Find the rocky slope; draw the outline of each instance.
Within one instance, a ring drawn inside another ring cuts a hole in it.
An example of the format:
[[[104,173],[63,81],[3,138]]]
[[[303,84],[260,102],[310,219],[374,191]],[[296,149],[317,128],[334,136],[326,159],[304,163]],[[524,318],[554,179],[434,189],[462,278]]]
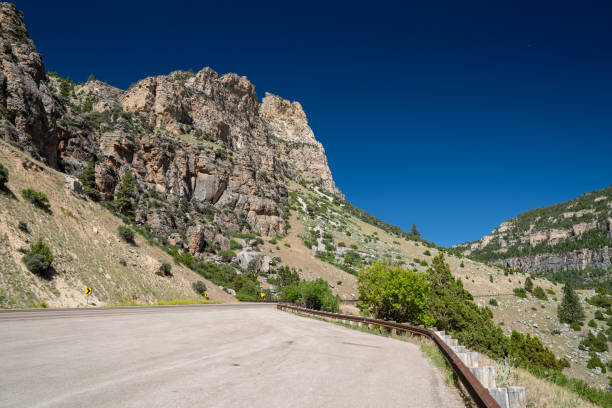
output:
[[[612,186],[604,189],[587,193],[573,200],[551,206],[528,211],[502,224],[480,240],[455,246],[454,249],[476,258],[497,263],[513,269],[519,269],[533,273],[541,272],[578,271],[588,270],[599,271],[608,271],[612,266]]]
[[[28,35],[21,13],[11,4],[1,3],[0,8],[0,27],[2,31],[0,54],[0,102],[3,137],[56,169],[77,175],[84,169],[89,159],[96,158],[96,184],[103,200],[113,200],[122,176],[129,170],[135,174],[138,191],[137,221],[150,225],[153,231],[165,237],[178,233],[187,244],[202,229],[207,238],[200,248],[193,248],[197,254],[213,244],[228,250],[227,230],[259,233],[267,237],[286,233],[284,215],[287,204],[286,180],[312,181],[334,194],[341,196],[332,178],[322,145],[315,139],[301,105],[267,93],[260,104],[255,89],[247,78],[231,73],[220,76],[208,67],[197,73],[178,71],[168,75],[146,78],[124,91],[94,80],[78,85],[53,73],[46,75],[42,61]]]

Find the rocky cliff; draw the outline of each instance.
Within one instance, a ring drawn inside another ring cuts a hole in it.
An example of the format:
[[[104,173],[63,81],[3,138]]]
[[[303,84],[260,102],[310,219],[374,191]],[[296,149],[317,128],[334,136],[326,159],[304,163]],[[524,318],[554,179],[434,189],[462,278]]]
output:
[[[604,189],[587,193],[573,200],[551,206],[528,211],[502,224],[480,240],[455,246],[454,249],[476,258],[500,264],[515,269],[532,272],[573,270],[580,271],[589,268],[606,271],[612,267],[612,186]]]
[[[162,237],[174,237],[174,242],[181,242],[195,254],[229,248],[228,231],[274,236],[286,232],[287,182],[312,183],[342,198],[333,180],[322,145],[316,140],[301,105],[267,93],[260,104],[253,84],[245,77],[231,73],[220,76],[208,67],[196,73],[183,71],[143,79],[125,91],[92,79],[81,85],[47,72],[29,36],[21,13],[12,4],[2,3],[0,9],[0,106],[2,137],[56,169],[79,176],[93,157],[95,161],[95,184],[103,202],[115,199],[123,176],[129,171],[135,175],[137,211],[134,218]]]

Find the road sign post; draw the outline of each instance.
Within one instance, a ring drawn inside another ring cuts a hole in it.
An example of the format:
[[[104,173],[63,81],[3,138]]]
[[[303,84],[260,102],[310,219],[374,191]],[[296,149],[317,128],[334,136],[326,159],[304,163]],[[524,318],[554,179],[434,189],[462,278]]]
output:
[[[86,297],[86,304],[88,305],[89,296],[92,294],[92,289],[91,287],[87,287],[85,291]]]

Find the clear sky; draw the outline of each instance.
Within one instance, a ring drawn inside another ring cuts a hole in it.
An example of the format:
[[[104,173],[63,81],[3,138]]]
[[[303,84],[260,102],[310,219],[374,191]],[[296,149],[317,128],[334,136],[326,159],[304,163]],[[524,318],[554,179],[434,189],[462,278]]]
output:
[[[481,237],[503,221],[529,209],[571,199],[583,193],[612,184],[612,3],[581,1],[482,1],[326,2],[204,1],[54,1],[16,1],[25,15],[27,26],[48,70],[81,82],[90,74],[122,89],[144,77],[190,68],[196,71],[207,65],[221,73],[232,72],[247,76],[255,85],[260,98],[268,91],[302,103],[317,138],[324,144],[335,181],[350,202],[384,220],[407,229],[415,222],[425,237],[445,246]]]

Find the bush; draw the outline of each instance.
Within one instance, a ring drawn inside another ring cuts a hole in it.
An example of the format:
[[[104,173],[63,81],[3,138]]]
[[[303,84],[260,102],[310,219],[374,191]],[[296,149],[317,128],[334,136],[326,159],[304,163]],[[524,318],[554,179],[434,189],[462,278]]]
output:
[[[584,346],[589,348],[589,351],[596,352],[601,352],[608,351],[607,339],[604,333],[599,333],[596,337],[591,330],[589,333],[587,336],[580,344]]]
[[[434,321],[426,312],[430,291],[430,287],[425,274],[408,270],[402,267],[380,262],[376,262],[371,266],[362,270],[357,276],[357,282],[359,294],[359,300],[358,307],[362,310],[366,310],[379,319],[393,320],[399,322],[409,322],[413,324],[423,324],[427,326],[433,325]]]
[[[514,288],[513,291],[515,295],[516,296],[520,298],[526,298],[527,296],[526,292],[524,288]]]
[[[119,235],[125,242],[129,243],[134,244],[134,232],[131,227],[126,226],[122,225],[118,227],[118,231]]]
[[[28,188],[21,191],[22,197],[36,206],[44,210],[49,210],[49,201],[47,197],[44,193],[33,190]]]
[[[537,299],[546,301],[547,300],[548,300],[547,296],[543,289],[539,286],[538,286],[534,288],[532,293]]]
[[[464,265],[465,267],[463,260],[460,264],[460,267],[463,268],[464,268]]]
[[[493,275],[489,275],[489,280],[492,284],[494,280]]]
[[[29,228],[27,223],[23,221],[19,221],[18,225],[18,229],[24,232],[29,233]]]
[[[172,271],[172,265],[169,264],[169,263],[162,261],[160,261],[161,263],[162,270],[165,276],[172,276],[171,269]]]
[[[317,310],[323,310],[331,312],[336,312],[340,311],[339,304],[339,298],[333,294],[327,282],[320,278],[309,282],[304,281],[287,286],[283,289],[282,294],[283,299],[286,299],[304,307]]]
[[[569,327],[575,331],[580,331],[581,329],[581,327],[579,323],[577,322],[572,322]]]
[[[230,250],[221,250],[223,251],[219,251],[218,254],[221,258],[223,262],[228,263],[235,257],[236,257],[236,253],[234,251]]]
[[[22,259],[27,268],[32,272],[38,275],[47,276],[54,258],[50,248],[39,238],[35,243],[30,246],[30,250],[26,253]]]
[[[46,276],[50,268],[50,264],[43,255],[38,254],[26,253],[22,259],[27,268],[33,273],[42,276]]]
[[[204,282],[202,281],[197,281],[191,284],[195,292],[202,296],[206,293],[207,289],[207,288]]]
[[[498,301],[495,299],[490,299],[489,302],[490,305],[493,306],[497,307],[498,305]]]
[[[423,254],[427,256],[431,256],[431,252],[429,250],[425,250]]]
[[[602,373],[606,373],[606,367],[599,357],[597,355],[593,354],[589,360],[587,364],[587,368],[589,369],[593,369],[597,367],[601,367]]]
[[[240,243],[234,240],[230,240],[230,249],[233,250],[237,249],[241,249],[244,247]]]
[[[596,328],[597,326],[596,322],[594,321],[596,320],[591,319],[590,321],[589,319],[588,325],[589,327]]]
[[[4,165],[0,164],[0,188],[4,188],[5,184],[8,182],[9,172],[7,168]]]
[[[599,310],[597,310],[594,315],[595,319],[603,321],[604,320],[605,320],[603,313]]]

